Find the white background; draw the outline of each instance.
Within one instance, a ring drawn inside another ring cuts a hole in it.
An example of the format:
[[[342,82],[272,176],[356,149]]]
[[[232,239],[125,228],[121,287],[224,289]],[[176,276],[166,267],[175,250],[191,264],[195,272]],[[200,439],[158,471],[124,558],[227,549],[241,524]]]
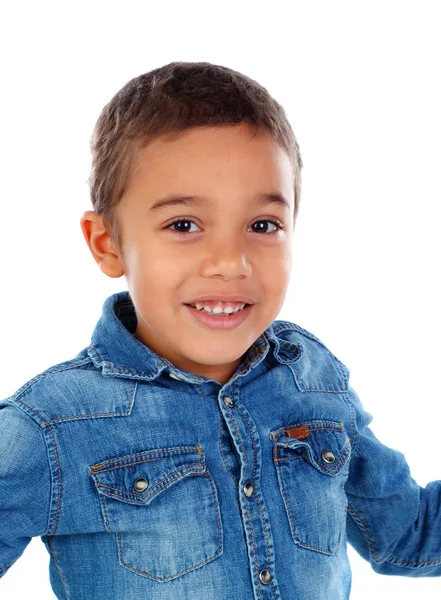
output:
[[[383,442],[405,453],[414,476],[421,485],[441,477],[439,440],[441,299],[439,280],[441,172],[440,72],[441,42],[438,3],[426,1],[240,2],[162,2],[100,2],[15,2],[0,11],[1,74],[0,139],[1,163],[0,270],[0,397],[6,397],[44,368],[71,357],[87,345],[106,296],[125,288],[125,279],[109,280],[100,272],[89,253],[78,225],[83,210],[91,209],[86,181],[89,175],[89,136],[102,107],[130,78],[172,61],[206,61],[229,66],[259,81],[284,106],[298,138],[304,163],[302,204],[295,236],[293,281],[281,316],[315,332],[352,371],[352,382],[367,410],[374,415],[373,429]],[[429,600],[441,597],[441,580],[379,576],[351,550],[354,600],[420,596]],[[5,599],[52,598],[47,572],[48,554],[37,538],[0,582],[0,596]]]

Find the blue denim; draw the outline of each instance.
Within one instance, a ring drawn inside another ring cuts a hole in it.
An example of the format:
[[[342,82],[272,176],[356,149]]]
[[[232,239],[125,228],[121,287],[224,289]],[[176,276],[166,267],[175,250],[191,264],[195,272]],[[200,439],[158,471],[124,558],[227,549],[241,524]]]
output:
[[[178,368],[135,339],[136,317],[128,292],[108,297],[89,346],[71,360],[54,366],[34,378],[0,404],[0,573],[4,574],[23,552],[31,537],[40,535],[50,554],[50,580],[58,599],[241,600],[341,600],[349,598],[351,578],[346,546],[348,540],[378,573],[412,576],[441,575],[440,481],[421,489],[412,479],[403,455],[382,445],[368,427],[371,418],[348,383],[349,371],[316,337],[291,322],[276,321],[255,342],[232,378],[225,385]]]

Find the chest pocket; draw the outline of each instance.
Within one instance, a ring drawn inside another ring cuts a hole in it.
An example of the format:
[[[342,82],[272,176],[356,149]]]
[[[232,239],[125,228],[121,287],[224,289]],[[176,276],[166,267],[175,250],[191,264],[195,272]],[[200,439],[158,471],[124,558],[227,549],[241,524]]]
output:
[[[200,446],[151,450],[110,460],[90,467],[90,473],[101,501],[102,511],[106,529],[116,535],[120,564],[131,571],[159,582],[171,580],[206,564],[222,553],[222,529],[216,488],[204,460],[204,453]]]
[[[349,469],[350,443],[342,424],[330,421],[310,421],[271,432],[274,444],[273,453],[280,489],[288,517],[293,538],[295,543],[308,549],[327,554],[335,554],[345,532],[347,503],[344,488]]]

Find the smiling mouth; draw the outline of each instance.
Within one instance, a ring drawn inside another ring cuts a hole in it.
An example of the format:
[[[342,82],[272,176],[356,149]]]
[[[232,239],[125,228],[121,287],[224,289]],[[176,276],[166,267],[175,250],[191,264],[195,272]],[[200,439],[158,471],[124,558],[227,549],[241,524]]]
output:
[[[250,305],[246,303],[237,304],[237,307],[228,306],[224,308],[220,306],[216,306],[212,308],[203,305],[203,303],[198,303],[194,304],[186,304],[200,312],[214,316],[228,316],[233,315],[241,311]]]
[[[237,328],[243,325],[249,317],[250,312],[253,308],[253,304],[241,303],[238,302],[225,303],[222,307],[218,304],[204,307],[205,309],[198,303],[194,305],[192,304],[184,304],[196,322],[201,326],[214,330],[220,330],[229,331]]]

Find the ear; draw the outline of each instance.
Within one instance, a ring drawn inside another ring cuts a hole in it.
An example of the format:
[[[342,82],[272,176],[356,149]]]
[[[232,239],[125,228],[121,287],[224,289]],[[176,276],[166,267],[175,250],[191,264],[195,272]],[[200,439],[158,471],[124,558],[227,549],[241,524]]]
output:
[[[113,238],[104,225],[103,216],[93,211],[86,211],[81,218],[80,223],[84,237],[92,255],[103,273],[110,277],[115,278],[121,277],[125,271],[120,252]]]

